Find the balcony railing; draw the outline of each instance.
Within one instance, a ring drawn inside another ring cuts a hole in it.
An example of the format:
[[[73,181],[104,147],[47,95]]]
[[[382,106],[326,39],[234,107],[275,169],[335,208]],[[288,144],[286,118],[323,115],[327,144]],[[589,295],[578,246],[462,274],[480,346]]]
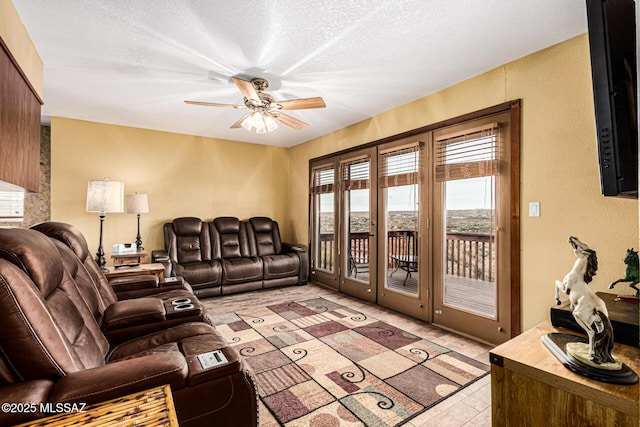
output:
[[[447,246],[446,273],[451,275],[493,282],[493,267],[495,259],[495,248],[493,236],[487,234],[465,233],[452,232],[447,234]]]
[[[493,267],[495,260],[495,247],[493,237],[487,234],[465,233],[452,232],[447,234],[446,243],[446,274],[474,279],[489,281],[493,280]],[[396,231],[389,231],[387,245],[389,255],[388,262],[388,268],[397,268],[396,261],[390,256],[417,255],[417,232],[410,230],[400,230]],[[350,245],[352,261],[358,264],[369,264],[369,233],[365,232],[351,233]],[[320,234],[320,247],[317,268],[331,270],[333,266],[334,235],[330,233]]]

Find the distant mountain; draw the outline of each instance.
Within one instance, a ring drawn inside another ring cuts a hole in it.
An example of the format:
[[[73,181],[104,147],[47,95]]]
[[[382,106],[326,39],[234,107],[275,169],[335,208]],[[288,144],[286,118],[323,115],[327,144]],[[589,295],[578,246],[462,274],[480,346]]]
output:
[[[488,209],[474,209],[470,210],[453,210],[447,211],[447,233],[457,232],[468,233],[489,234],[492,227],[491,218],[492,211]],[[393,211],[389,213],[389,230],[418,230],[418,214],[414,211]],[[370,220],[368,212],[352,212],[350,228],[352,232],[368,232],[370,229]],[[331,213],[323,213],[320,218],[322,235],[334,232],[334,215]]]

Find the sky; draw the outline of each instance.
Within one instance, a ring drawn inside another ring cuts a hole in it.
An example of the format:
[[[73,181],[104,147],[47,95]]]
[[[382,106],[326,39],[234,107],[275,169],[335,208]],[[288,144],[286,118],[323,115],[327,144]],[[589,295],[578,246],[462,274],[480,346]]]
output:
[[[491,209],[491,177],[482,177],[462,180],[450,181],[446,183],[446,210]],[[417,192],[413,186],[388,187],[388,199],[387,203],[389,211],[408,211],[417,210]],[[367,190],[352,190],[351,194],[352,212],[358,212],[368,211],[369,199]],[[330,202],[332,195],[328,195],[322,202],[322,212],[333,212],[333,206]]]

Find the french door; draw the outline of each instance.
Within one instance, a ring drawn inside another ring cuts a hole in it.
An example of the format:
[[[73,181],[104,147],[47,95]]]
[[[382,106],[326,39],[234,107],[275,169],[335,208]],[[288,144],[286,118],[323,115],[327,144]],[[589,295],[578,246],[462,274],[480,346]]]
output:
[[[341,291],[449,329],[495,344],[505,341],[519,333],[520,324],[519,209],[519,143],[520,104],[514,101],[454,119],[393,139],[388,138],[374,145],[311,161],[310,212],[311,279]]]
[[[510,176],[509,163],[510,149],[509,138],[510,132],[508,112],[498,115],[438,130],[434,134],[435,167],[434,200],[434,301],[433,323],[493,343],[499,343],[511,339],[510,298]]]
[[[377,229],[376,196],[376,183],[377,171],[375,165],[375,149],[368,149],[336,157],[311,167],[311,233],[312,259],[311,272],[314,280],[356,297],[375,302],[377,283],[377,252],[376,233]]]
[[[338,273],[339,269],[337,253],[338,232],[337,193],[337,165],[335,161],[325,161],[312,165],[311,169],[310,186],[310,267],[311,279],[339,290]]]
[[[376,182],[377,171],[375,167],[375,149],[369,149],[360,151],[341,157],[339,162],[340,170],[339,186],[340,190],[339,206],[340,228],[339,254],[341,266],[340,273],[338,277],[340,291],[373,302],[376,298],[377,278],[377,261],[376,257],[377,249],[376,228],[377,224],[376,203],[376,186],[371,184]]]
[[[430,135],[424,134],[380,146],[378,152],[378,210],[379,214],[378,239],[378,300],[379,304],[427,321],[429,314],[428,293],[428,285],[430,277],[428,214],[428,198],[426,192],[428,185],[424,172],[427,167],[425,159],[425,142]]]

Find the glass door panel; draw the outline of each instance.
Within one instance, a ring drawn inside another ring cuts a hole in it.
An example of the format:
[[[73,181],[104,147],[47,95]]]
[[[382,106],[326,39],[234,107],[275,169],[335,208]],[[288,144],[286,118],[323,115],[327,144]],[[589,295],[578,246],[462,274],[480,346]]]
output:
[[[418,184],[399,186],[385,188],[386,204],[385,220],[387,242],[386,273],[385,288],[409,294],[413,296],[418,296],[419,261],[417,248],[418,238],[418,220],[419,216],[417,199],[418,193]]]
[[[334,200],[335,196],[333,192],[321,194],[317,198],[319,218],[319,233],[317,241],[316,256],[316,268],[322,270],[329,272],[334,272],[335,246],[335,235],[336,229]]]
[[[479,315],[495,319],[497,315],[496,298],[496,244],[495,177],[490,176],[444,182],[444,219],[446,232],[443,243],[445,264],[444,268],[443,303],[448,306]]]
[[[337,233],[338,228],[336,211],[336,182],[335,164],[330,163],[312,167],[310,191],[311,233],[310,255],[311,261],[311,278],[316,281],[328,285],[337,289],[338,285],[337,278]]]
[[[347,248],[346,255],[347,272],[346,276],[354,280],[370,283],[370,246],[371,213],[369,209],[370,201],[369,189],[364,189],[360,190],[349,190],[345,192],[345,197],[347,213],[347,230],[345,248]]]
[[[375,236],[376,208],[371,182],[375,182],[376,173],[372,166],[372,158],[375,159],[375,151],[369,149],[350,154],[349,158],[343,158],[341,162],[340,186],[342,193],[340,208],[342,213],[343,224],[342,229],[341,259],[342,265],[340,277],[340,290],[351,295],[370,301],[375,301],[377,277],[376,262],[376,240]]]

